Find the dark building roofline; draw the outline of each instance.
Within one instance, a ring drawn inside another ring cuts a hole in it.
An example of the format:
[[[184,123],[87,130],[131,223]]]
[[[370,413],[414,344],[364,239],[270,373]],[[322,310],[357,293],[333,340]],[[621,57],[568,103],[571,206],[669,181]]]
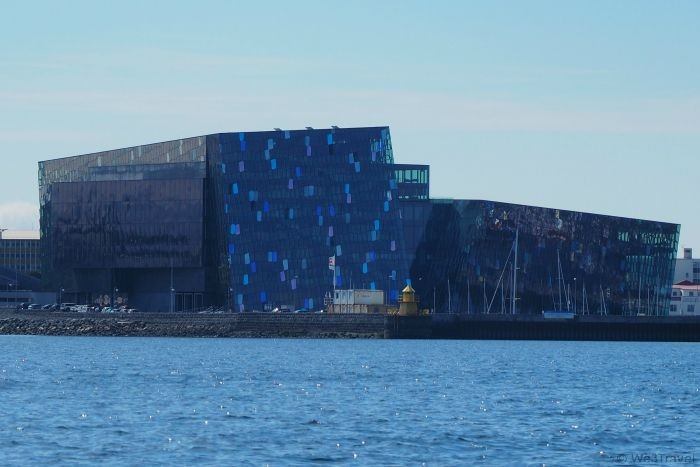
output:
[[[106,152],[119,151],[123,151],[145,146],[151,146],[161,144],[173,143],[177,141],[186,140],[190,140],[196,138],[203,138],[211,136],[234,134],[242,133],[249,134],[260,134],[269,133],[273,134],[286,131],[295,132],[310,132],[308,131],[319,132],[353,130],[382,129],[389,129],[388,125],[384,126],[352,127],[321,128],[305,129],[274,130],[254,131],[239,131],[217,132],[208,134],[192,136],[142,144],[122,147],[105,149],[105,150],[66,156],[56,157],[39,161],[40,163],[73,158],[101,154]]]
[[[700,284],[695,284],[694,282],[686,280],[685,280],[678,283],[673,284],[673,286],[693,286],[700,287]]]
[[[480,199],[462,199],[441,197],[435,198],[431,197],[428,202],[442,203],[447,204],[454,201],[464,201],[483,202],[505,204],[521,207],[526,207],[560,211],[568,213],[578,213],[600,217],[634,220],[648,222],[653,222],[679,227],[682,225],[677,223],[625,216],[621,216],[608,214],[603,214],[586,211],[581,211],[570,209],[564,209],[555,207],[539,206],[503,201]]]

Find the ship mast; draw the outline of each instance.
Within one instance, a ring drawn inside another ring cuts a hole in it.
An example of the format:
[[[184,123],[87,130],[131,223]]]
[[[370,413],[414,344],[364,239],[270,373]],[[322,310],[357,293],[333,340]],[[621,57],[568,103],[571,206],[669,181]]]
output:
[[[517,287],[517,281],[518,259],[518,250],[519,232],[519,228],[516,228],[516,232],[514,248],[514,256],[513,279],[512,295],[511,308],[511,314],[516,314]]]
[[[562,282],[562,273],[560,257],[560,251],[561,250],[557,249],[557,258],[558,276],[558,280],[559,310],[561,311],[563,306],[562,297],[562,288],[561,290]]]

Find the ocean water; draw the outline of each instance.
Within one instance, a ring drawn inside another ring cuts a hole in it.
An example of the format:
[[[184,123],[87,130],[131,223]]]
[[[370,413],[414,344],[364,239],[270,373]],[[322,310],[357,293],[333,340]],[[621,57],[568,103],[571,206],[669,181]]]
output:
[[[208,339],[0,336],[0,465],[83,464],[148,465],[152,464],[267,465],[347,464],[368,465],[596,465],[689,464],[700,461],[700,345],[676,343],[593,343],[587,342]]]

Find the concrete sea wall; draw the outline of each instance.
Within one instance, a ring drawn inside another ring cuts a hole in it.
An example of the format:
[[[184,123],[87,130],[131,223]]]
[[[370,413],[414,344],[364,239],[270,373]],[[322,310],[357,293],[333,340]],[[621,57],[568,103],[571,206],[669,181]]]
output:
[[[665,317],[578,316],[573,320],[549,320],[535,315],[473,315],[441,314],[417,317],[405,317],[361,314],[255,313],[231,314],[189,314],[145,313],[129,314],[61,313],[31,311],[11,312],[0,312],[0,334],[97,336],[234,337],[282,337],[424,339],[567,340],[616,341],[671,341],[700,342],[700,317]]]
[[[595,315],[579,316],[572,320],[545,319],[542,315],[479,315],[437,314],[430,317],[416,317],[410,318],[388,317],[385,336],[392,338],[472,339],[479,340],[563,340],[596,341],[657,341],[700,342],[700,317],[649,317],[599,316]]]

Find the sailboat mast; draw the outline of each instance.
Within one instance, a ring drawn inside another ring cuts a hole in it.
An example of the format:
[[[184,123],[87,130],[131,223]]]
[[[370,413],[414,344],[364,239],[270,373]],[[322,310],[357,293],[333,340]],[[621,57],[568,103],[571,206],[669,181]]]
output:
[[[511,306],[511,314],[516,314],[517,286],[517,281],[518,259],[518,250],[519,234],[519,230],[520,229],[516,228],[515,244],[514,249],[514,255],[513,278],[513,283],[511,295],[512,295]]]
[[[563,308],[562,297],[562,291],[561,287],[562,283],[562,271],[560,259],[560,252],[558,248],[557,250],[557,255],[558,277],[558,281],[559,303],[559,308],[560,312]]]
[[[641,272],[640,270],[639,282],[638,293],[637,310],[637,314],[638,316],[641,312],[641,293],[642,277]]]
[[[500,290],[501,288],[501,314],[505,314],[505,307],[504,290],[505,282],[502,282],[501,285]]]
[[[451,302],[451,289],[449,276],[447,280],[448,290],[448,307],[449,313],[452,313]]]
[[[651,300],[650,293],[650,289],[648,285],[647,286],[647,296],[646,313],[647,315],[651,315],[650,308],[651,305],[650,300]]]
[[[467,296],[468,294],[467,301],[467,313],[470,314],[471,312],[471,302],[470,287],[470,283],[467,279]]]

